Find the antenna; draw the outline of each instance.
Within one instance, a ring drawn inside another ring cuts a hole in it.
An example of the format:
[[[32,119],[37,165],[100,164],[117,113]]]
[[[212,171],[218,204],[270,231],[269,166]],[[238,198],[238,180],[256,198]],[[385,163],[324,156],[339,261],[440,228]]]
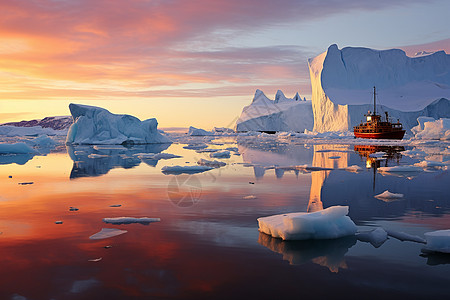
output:
[[[376,115],[376,87],[375,86],[373,87],[374,91],[374,115]]]

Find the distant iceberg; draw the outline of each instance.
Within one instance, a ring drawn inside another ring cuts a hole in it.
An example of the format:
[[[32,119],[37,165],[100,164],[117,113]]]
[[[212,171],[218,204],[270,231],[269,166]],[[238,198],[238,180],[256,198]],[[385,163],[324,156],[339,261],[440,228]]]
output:
[[[74,122],[71,126],[67,135],[66,144],[86,144],[90,145],[97,144],[147,144],[170,143],[170,139],[160,133],[157,128],[157,120],[153,118],[142,121],[133,116],[124,114],[120,115],[111,113],[103,108],[85,105],[71,104],[69,106]]]
[[[347,47],[340,50],[336,45],[331,45],[327,51],[308,61],[309,65],[312,89],[312,99],[314,114],[314,131],[322,132],[331,131],[349,131],[364,118],[364,114],[373,109],[371,90],[375,85],[378,91],[377,104],[377,113],[387,111],[393,120],[399,119],[405,129],[409,130],[417,124],[416,119],[420,116],[426,116],[438,119],[450,116],[450,56],[443,51],[439,51],[428,55],[413,58],[406,56],[405,52],[399,49],[384,50],[380,51],[366,48]]]
[[[236,131],[257,131],[268,132],[291,131],[302,132],[313,129],[313,117],[311,101],[302,100],[298,93],[293,99],[286,98],[282,91],[278,90],[274,100],[269,99],[259,88],[255,93],[252,103],[244,107],[240,116],[236,123]]]
[[[416,120],[420,124],[412,128],[414,134],[416,139],[433,140],[450,140],[450,118],[442,118],[438,120],[428,117],[420,117]]]

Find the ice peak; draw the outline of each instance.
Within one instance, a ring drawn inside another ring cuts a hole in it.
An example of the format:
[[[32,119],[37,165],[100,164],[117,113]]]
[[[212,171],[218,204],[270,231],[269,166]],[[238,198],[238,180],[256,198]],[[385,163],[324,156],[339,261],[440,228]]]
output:
[[[281,101],[283,101],[287,100],[286,96],[284,94],[281,90],[278,90],[275,96],[275,101],[273,102],[278,103]]]

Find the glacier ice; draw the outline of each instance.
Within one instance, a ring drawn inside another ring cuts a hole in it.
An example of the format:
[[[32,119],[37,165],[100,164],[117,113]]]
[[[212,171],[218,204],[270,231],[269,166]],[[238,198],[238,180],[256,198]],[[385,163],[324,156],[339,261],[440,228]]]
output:
[[[259,228],[260,231],[269,235],[286,240],[331,239],[355,234],[357,230],[356,226],[348,216],[348,206],[333,206],[323,210],[311,213],[290,213],[258,218]]]
[[[87,144],[91,145],[96,144],[147,144],[168,143],[172,142],[168,138],[160,133],[157,128],[157,120],[153,118],[142,121],[133,116],[124,114],[114,114],[103,108],[92,106],[76,104],[71,103],[69,106],[74,122],[69,129],[66,140],[66,144]]]
[[[331,131],[349,131],[363,119],[368,110],[373,110],[372,89],[375,85],[378,91],[377,104],[377,112],[388,111],[390,116],[393,120],[400,119],[405,129],[409,130],[417,124],[416,119],[420,116],[428,116],[436,119],[450,116],[450,56],[443,51],[439,51],[429,55],[413,58],[406,56],[405,52],[399,49],[384,50],[380,51],[361,47],[347,47],[340,50],[334,43],[327,51],[308,61],[312,88],[312,104],[314,115],[314,131],[322,132]]]
[[[425,252],[433,252],[450,253],[450,229],[446,229],[448,230],[441,230],[430,232],[425,233],[426,244],[424,248]]]
[[[431,140],[442,140],[446,141],[450,140],[450,118],[443,118],[436,120],[432,118],[426,117],[428,118],[420,117],[416,120],[420,124],[412,128],[414,134],[416,139]]]
[[[0,155],[11,154],[31,154],[36,153],[36,151],[25,143],[21,142],[17,143],[8,144],[10,143],[4,143],[0,144]]]
[[[291,131],[302,132],[306,129],[311,131],[313,127],[313,118],[311,101],[303,101],[298,94],[292,99],[288,98],[279,90],[276,95],[274,100],[269,99],[259,88],[255,93],[254,97],[250,105],[244,107],[240,116],[236,123],[236,131],[285,131]]]

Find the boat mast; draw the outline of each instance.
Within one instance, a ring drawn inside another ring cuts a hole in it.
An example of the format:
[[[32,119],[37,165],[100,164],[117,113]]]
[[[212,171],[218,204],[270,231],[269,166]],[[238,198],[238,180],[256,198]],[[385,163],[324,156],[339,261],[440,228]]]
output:
[[[374,91],[373,93],[374,93],[373,97],[374,95],[374,115],[376,115],[376,90],[375,86],[373,87]]]

